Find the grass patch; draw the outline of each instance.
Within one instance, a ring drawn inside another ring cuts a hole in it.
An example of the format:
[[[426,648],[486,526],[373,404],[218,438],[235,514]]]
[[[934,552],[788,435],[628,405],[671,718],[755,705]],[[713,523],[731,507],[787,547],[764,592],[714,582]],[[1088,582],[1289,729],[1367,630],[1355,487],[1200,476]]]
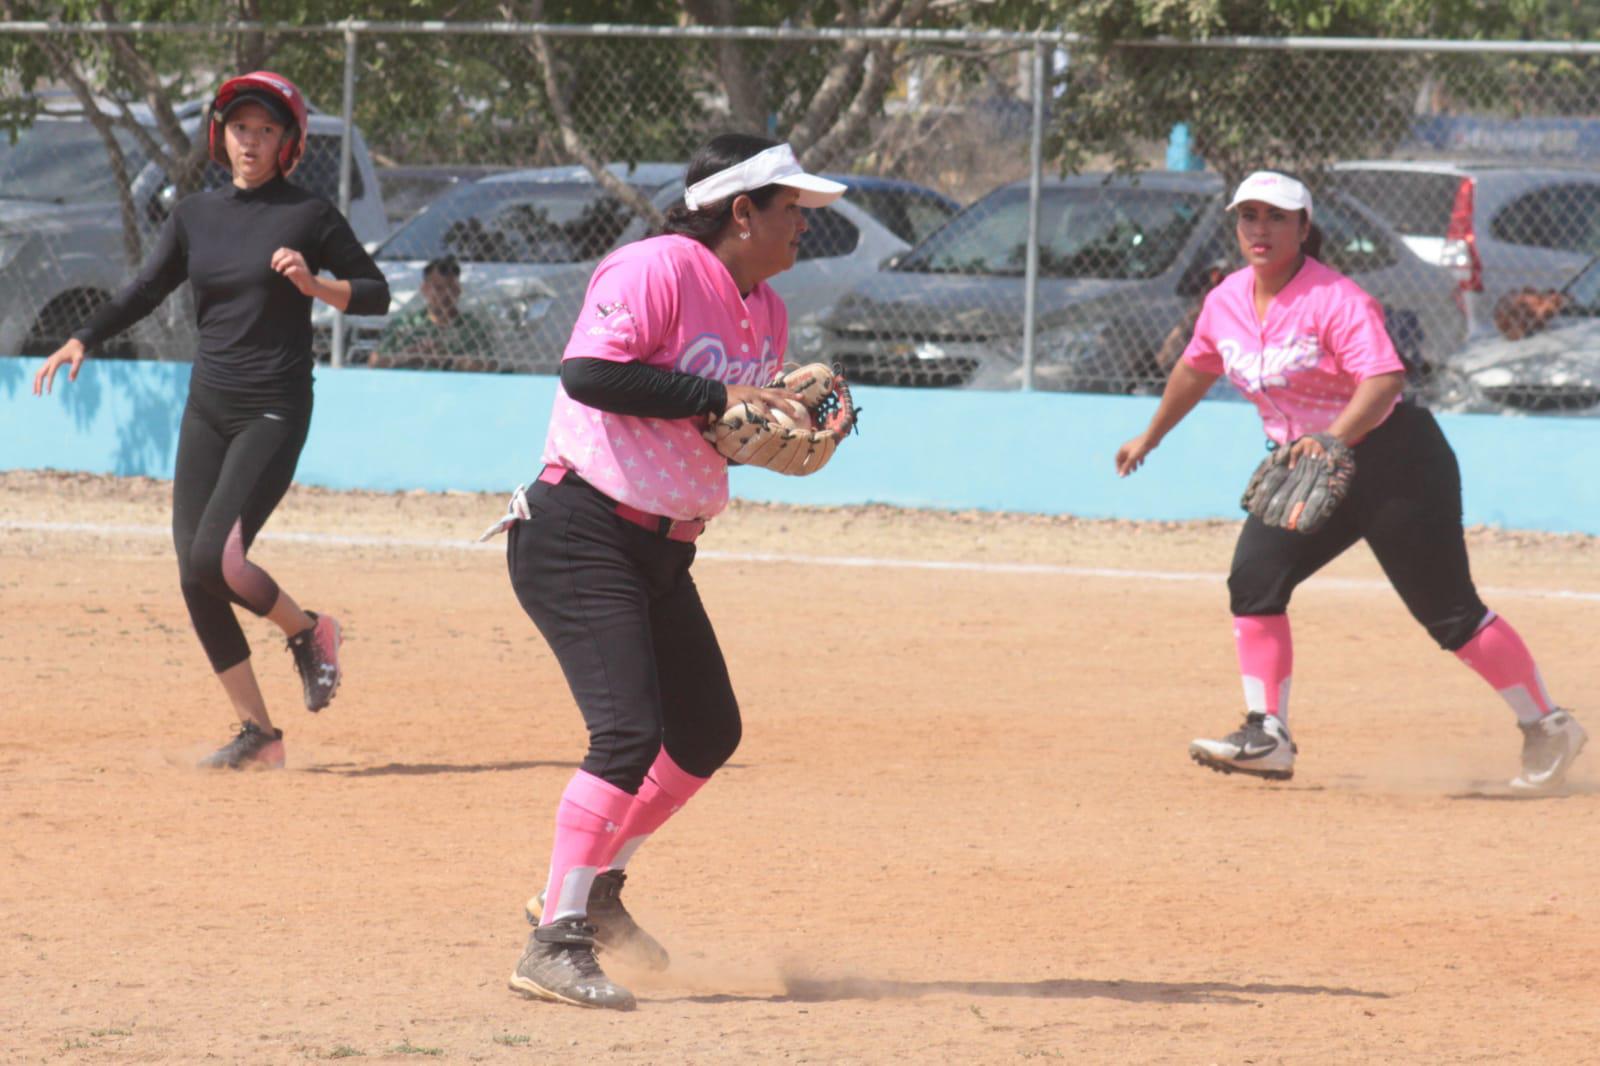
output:
[[[412,1055],[435,1056],[441,1056],[445,1053],[443,1048],[418,1046],[411,1043],[408,1037],[404,1042],[389,1049],[391,1053]]]
[[[350,1057],[364,1057],[364,1052],[354,1047],[347,1045],[339,1045],[330,1051],[325,1057],[331,1059],[336,1059]]]
[[[90,1036],[96,1037],[117,1036],[129,1036],[133,1035],[131,1030],[118,1028],[103,1028],[90,1031]]]
[[[524,1034],[510,1034],[498,1034],[493,1037],[494,1042],[500,1044],[508,1046],[517,1046],[526,1045],[531,1042],[531,1036]]]

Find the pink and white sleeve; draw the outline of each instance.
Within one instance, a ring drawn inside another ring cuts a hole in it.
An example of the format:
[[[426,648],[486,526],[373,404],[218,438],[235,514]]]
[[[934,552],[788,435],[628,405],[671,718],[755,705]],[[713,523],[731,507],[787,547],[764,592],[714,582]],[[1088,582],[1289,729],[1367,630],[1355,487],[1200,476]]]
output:
[[[563,359],[582,357],[621,362],[644,361],[659,348],[668,331],[668,321],[673,303],[669,295],[673,286],[669,268],[650,259],[614,254],[598,266],[587,287],[584,300],[563,355]]]
[[[1201,312],[1195,323],[1193,334],[1182,354],[1181,361],[1201,372],[1218,376],[1225,373],[1226,368],[1215,340],[1213,326],[1216,316],[1216,303],[1214,298],[1218,290],[1213,290],[1204,301]]]
[[[1386,328],[1383,308],[1374,298],[1352,283],[1350,292],[1345,294],[1325,327],[1324,345],[1334,355],[1341,370],[1356,382],[1377,376],[1404,371],[1405,367],[1394,347]]]

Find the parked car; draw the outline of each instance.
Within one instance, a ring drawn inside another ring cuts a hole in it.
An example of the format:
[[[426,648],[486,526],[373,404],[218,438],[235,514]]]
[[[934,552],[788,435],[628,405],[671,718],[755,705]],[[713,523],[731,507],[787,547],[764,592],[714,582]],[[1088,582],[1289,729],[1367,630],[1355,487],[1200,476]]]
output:
[[[375,172],[381,188],[386,219],[392,232],[454,186],[515,169],[508,166],[484,165],[417,165],[382,167]]]
[[[21,131],[14,143],[0,137],[0,354],[49,355],[89,315],[131,279],[134,271],[125,254],[117,189],[101,136],[84,118],[47,112]],[[130,131],[115,132],[133,175],[131,191],[147,246],[172,208],[175,192],[163,169],[148,158]],[[336,202],[341,120],[315,112],[310,116],[306,157],[290,179]],[[380,192],[363,138],[357,130],[353,139],[352,197],[349,218],[359,239],[376,242],[387,232]],[[111,354],[138,354],[158,358],[188,358],[188,352],[144,349],[124,337],[109,344]],[[204,103],[190,101],[176,112],[186,134],[195,136],[203,119]],[[170,328],[192,332],[192,321],[182,321],[187,301],[171,301],[158,313]],[[214,188],[231,180],[225,168],[210,163],[203,177],[204,188]],[[140,122],[154,127],[146,107],[129,106]]]
[[[1471,336],[1486,336],[1493,330],[1492,309],[1509,292],[1521,288],[1559,288],[1600,251],[1600,174],[1592,169],[1460,161],[1367,161],[1338,163],[1333,169],[1333,182],[1381,216],[1424,261],[1444,265],[1456,274]]]
[[[1456,386],[1461,406],[1470,409],[1510,409],[1534,412],[1600,413],[1600,258],[1594,259],[1562,289],[1562,309],[1538,330],[1513,341],[1497,334],[1469,344],[1449,365],[1450,376],[1467,387]]]
[[[960,210],[960,204],[948,196],[913,182],[899,179],[833,173],[822,175],[847,185],[846,199],[864,209],[909,246],[916,244],[942,226]]]
[[[1147,172],[1135,177],[1092,174],[1045,182],[1041,203],[1035,383],[1038,388],[1111,392],[1157,391],[1166,377],[1156,355],[1196,306],[1218,274],[1240,263],[1231,218],[1224,213],[1223,183],[1214,174]],[[858,284],[821,323],[824,358],[841,363],[853,381],[899,385],[1015,388],[1021,385],[1025,271],[1029,226],[1029,187],[1020,181],[994,190],[876,275]],[[1323,259],[1361,284],[1386,306],[1391,333],[1405,358],[1421,369],[1459,348],[1465,328],[1449,273],[1424,263],[1370,211],[1336,193],[1318,198],[1315,218],[1326,234]]]
[[[509,303],[512,314],[540,312],[517,323],[517,349],[508,355],[523,371],[550,372],[556,369],[581,305],[590,275],[600,259],[616,247],[647,235],[647,224],[619,200],[605,193],[586,168],[571,166],[513,171],[453,186],[390,237],[375,252],[399,308],[416,292],[425,263],[449,255],[460,263],[463,293],[535,280],[550,298]],[[829,207],[810,211],[796,266],[772,281],[788,308],[791,326],[790,353],[800,358],[818,335],[813,322],[856,280],[875,271],[879,263],[911,247],[861,203],[893,214],[894,225],[926,228],[932,216],[954,210],[954,203],[910,182],[846,179],[861,187]],[[635,165],[613,164],[607,169],[664,209],[681,196],[685,167],[676,163],[643,163]],[[378,342],[385,321],[380,318],[352,318],[349,359],[362,363]],[[332,316],[321,311],[315,320],[325,328]]]

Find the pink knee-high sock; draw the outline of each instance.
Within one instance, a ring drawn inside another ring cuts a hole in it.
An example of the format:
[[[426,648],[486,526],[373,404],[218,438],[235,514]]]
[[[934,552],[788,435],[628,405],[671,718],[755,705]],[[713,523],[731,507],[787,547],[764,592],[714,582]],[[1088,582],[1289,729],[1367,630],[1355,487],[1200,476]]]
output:
[[[1247,711],[1275,716],[1286,722],[1293,661],[1293,650],[1290,624],[1287,615],[1264,615],[1260,616],[1235,616],[1233,625]]]
[[[564,791],[557,810],[556,829],[541,924],[548,924],[559,919],[585,916],[592,881],[614,847],[619,829],[635,798],[598,777],[578,770]]]
[[[710,780],[690,774],[677,765],[663,747],[650,769],[623,821],[621,829],[614,837],[615,848],[604,868],[622,870],[640,846]]]
[[[1536,721],[1554,708],[1532,655],[1520,637],[1507,621],[1491,612],[1482,626],[1470,641],[1455,652],[1456,656],[1492,686],[1512,709],[1521,723]]]

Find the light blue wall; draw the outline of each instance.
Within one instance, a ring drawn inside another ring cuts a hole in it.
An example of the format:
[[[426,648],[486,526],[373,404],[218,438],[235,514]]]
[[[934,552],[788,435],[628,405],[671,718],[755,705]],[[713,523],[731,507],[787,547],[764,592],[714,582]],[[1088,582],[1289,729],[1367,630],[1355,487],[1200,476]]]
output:
[[[1156,403],[1149,398],[858,388],[864,432],[846,443],[827,470],[811,478],[785,478],[758,470],[735,470],[733,492],[746,499],[807,504],[885,503],[918,507],[991,509],[1145,519],[1238,517],[1238,493],[1264,446],[1254,412],[1240,403],[1209,402],[1197,409],[1132,479],[1118,480],[1111,467],[1117,445],[1142,429]],[[298,471],[298,481],[334,488],[504,490],[534,475],[554,387],[554,378],[396,371],[320,372],[312,431]],[[171,477],[178,424],[189,371],[187,364],[89,361],[75,384],[59,378],[53,397],[32,398],[30,381],[42,360],[0,358],[0,469],[45,468]],[[1467,522],[1515,528],[1600,534],[1600,485],[1592,460],[1600,451],[1600,419],[1440,416],[1463,465]]]

